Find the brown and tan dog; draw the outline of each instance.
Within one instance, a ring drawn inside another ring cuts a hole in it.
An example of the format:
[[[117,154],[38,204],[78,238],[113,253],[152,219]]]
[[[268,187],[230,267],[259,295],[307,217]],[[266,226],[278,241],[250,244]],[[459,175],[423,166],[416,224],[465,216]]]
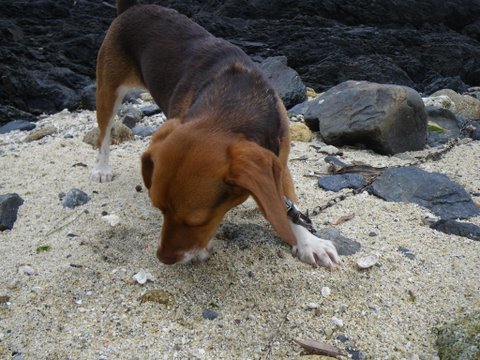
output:
[[[282,102],[258,68],[242,50],[226,41],[215,37],[186,17],[173,10],[154,5],[139,5],[133,0],[117,0],[118,16],[110,26],[98,55],[97,68],[97,119],[100,132],[99,141],[99,153],[91,178],[102,182],[111,180],[109,161],[110,132],[117,109],[127,90],[133,87],[146,87],[169,120],[154,135],[150,146],[142,157],[142,175],[154,206],[161,210],[164,220],[157,256],[165,264],[206,259],[210,253],[212,237],[226,212],[253,196],[261,211],[284,241],[292,245],[292,253],[306,263],[330,267],[341,261],[331,241],[317,238],[287,216],[286,198],[297,200],[287,164],[290,145],[288,118]]]

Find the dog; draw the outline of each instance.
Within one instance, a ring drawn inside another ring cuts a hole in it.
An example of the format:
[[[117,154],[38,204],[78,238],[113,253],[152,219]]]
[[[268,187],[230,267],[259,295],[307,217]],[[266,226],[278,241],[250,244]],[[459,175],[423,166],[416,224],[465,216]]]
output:
[[[151,143],[141,158],[143,180],[152,202],[163,214],[163,225],[156,257],[165,264],[207,260],[212,248],[212,239],[225,213],[252,196],[263,214],[283,240],[292,246],[292,254],[305,263],[331,268],[341,261],[332,242],[314,236],[305,225],[309,221],[294,204],[298,200],[287,164],[290,147],[288,117],[282,101],[259,69],[241,49],[222,39],[215,37],[200,26],[174,10],[155,5],[141,5],[132,0],[117,0],[117,15],[107,32],[97,58],[97,89],[96,95],[99,151],[91,176],[95,181],[106,182],[112,180],[109,164],[110,134],[116,111],[129,88],[146,88],[169,120],[152,136]]]

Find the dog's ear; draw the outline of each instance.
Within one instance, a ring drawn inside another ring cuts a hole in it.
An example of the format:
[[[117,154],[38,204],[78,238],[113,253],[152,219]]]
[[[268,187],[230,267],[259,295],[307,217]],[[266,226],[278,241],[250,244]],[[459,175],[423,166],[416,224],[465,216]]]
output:
[[[150,189],[151,186],[154,163],[151,155],[155,152],[155,148],[158,143],[166,139],[170,133],[172,133],[174,129],[180,125],[180,120],[176,119],[169,120],[162,126],[156,131],[152,138],[151,144],[148,149],[148,150],[144,152],[141,158],[142,168],[142,175],[146,188]]]
[[[225,183],[244,189],[253,196],[265,217],[272,225],[278,234],[288,243],[292,245],[296,245],[296,239],[290,226],[284,200],[283,183],[282,179],[283,175],[283,169],[278,157],[270,151],[250,141],[241,141],[229,146],[228,153],[230,160],[229,170],[225,178]]]

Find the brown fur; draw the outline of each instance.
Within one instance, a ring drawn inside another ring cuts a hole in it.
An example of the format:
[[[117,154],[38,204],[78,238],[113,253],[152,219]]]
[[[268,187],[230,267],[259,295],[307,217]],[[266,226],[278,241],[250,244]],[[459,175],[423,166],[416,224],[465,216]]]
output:
[[[97,67],[97,118],[100,130],[100,144],[105,135],[122,87],[145,87],[170,120],[153,135],[151,144],[142,157],[142,174],[153,204],[163,212],[164,221],[157,255],[164,263],[175,263],[187,250],[204,248],[215,232],[225,213],[252,195],[265,216],[284,240],[292,245],[297,244],[285,212],[284,195],[295,201],[294,187],[287,166],[290,141],[286,111],[280,99],[254,63],[237,47],[213,36],[201,27],[175,11],[152,5],[132,6],[132,1],[119,1],[119,15],[109,29],[99,53]]]

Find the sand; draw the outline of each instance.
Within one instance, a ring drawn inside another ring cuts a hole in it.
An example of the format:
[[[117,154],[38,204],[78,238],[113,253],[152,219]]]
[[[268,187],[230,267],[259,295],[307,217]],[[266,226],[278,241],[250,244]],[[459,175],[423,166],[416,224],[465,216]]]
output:
[[[293,258],[288,247],[278,238],[250,200],[228,213],[215,241],[215,252],[206,263],[168,266],[158,262],[155,256],[162,220],[160,212],[152,207],[145,191],[137,192],[135,187],[142,184],[139,157],[150,141],[140,138],[112,147],[111,159],[114,182],[98,184],[88,179],[97,152],[82,141],[84,133],[94,126],[95,113],[86,111],[75,113],[66,111],[42,119],[37,126],[55,126],[59,132],[34,142],[23,143],[26,133],[0,134],[0,194],[16,192],[24,199],[13,230],[0,233],[0,293],[9,297],[8,302],[0,304],[0,358],[49,359],[297,359],[303,352],[293,339],[312,339],[328,343],[361,359],[436,359],[434,328],[480,307],[480,242],[431,230],[422,221],[430,212],[414,204],[386,202],[366,193],[350,196],[312,218],[319,228],[333,223],[342,216],[354,214],[353,219],[335,226],[343,235],[361,242],[362,252],[343,258],[343,265],[331,272],[321,268],[315,269]],[[302,209],[312,209],[339,195],[318,189],[315,178],[304,176],[314,170],[323,170],[323,155],[308,145],[322,145],[316,137],[311,143],[294,142],[291,159],[307,155],[309,160],[290,162]],[[438,161],[421,164],[422,169],[445,173],[472,193],[480,192],[480,145],[478,141],[458,145]],[[380,156],[369,151],[348,149],[343,150],[345,162],[361,161],[374,166],[404,165],[426,152],[408,153],[406,158]],[[76,187],[90,195],[92,201],[75,209],[63,209],[58,195]],[[379,263],[368,270],[358,271],[355,260],[372,254],[378,255]],[[163,303],[142,300],[142,296],[153,290],[163,290]],[[141,286],[131,278],[142,269],[155,279]],[[118,216],[120,223],[113,227],[101,217],[106,214]],[[201,315],[205,309],[213,310],[220,316],[210,321]],[[399,247],[408,248],[415,256],[412,260],[399,251]],[[37,247],[47,244],[51,250],[37,253]],[[478,216],[470,221],[480,225]],[[25,264],[33,274],[25,274]]]

